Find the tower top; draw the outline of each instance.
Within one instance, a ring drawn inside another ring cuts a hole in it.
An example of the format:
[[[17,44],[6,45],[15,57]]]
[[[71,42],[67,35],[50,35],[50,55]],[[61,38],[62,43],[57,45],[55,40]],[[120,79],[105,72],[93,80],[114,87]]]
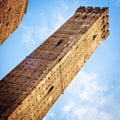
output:
[[[89,7],[81,6],[75,11],[78,12],[83,12],[81,13],[85,12],[90,13],[88,12],[101,13],[105,11],[108,11],[108,7],[102,7],[104,8],[97,7],[87,6]]]

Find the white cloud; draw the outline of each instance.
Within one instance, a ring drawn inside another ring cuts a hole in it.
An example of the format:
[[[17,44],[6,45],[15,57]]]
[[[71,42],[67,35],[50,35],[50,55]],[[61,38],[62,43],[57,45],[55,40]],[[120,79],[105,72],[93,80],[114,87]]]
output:
[[[81,72],[75,77],[75,79],[72,83],[71,87],[68,87],[68,90],[65,91],[71,91],[71,95],[72,95],[77,94],[79,95],[80,99],[85,101],[85,100],[90,102],[94,101],[95,102],[95,98],[96,99],[100,96],[101,96],[104,91],[107,91],[108,87],[103,84],[99,83],[101,82],[96,73],[87,73],[83,71],[79,71]],[[74,91],[75,92],[74,94],[72,92],[72,88]],[[76,89],[74,90],[74,88],[75,86]],[[94,100],[93,99],[94,96]]]
[[[92,103],[93,103],[97,102],[99,97],[101,97],[102,92],[106,91],[107,90],[106,86],[104,86],[100,84],[99,85],[99,80],[97,74],[93,73],[86,73],[83,71],[81,71],[81,78],[76,77],[80,80],[79,85],[79,95],[80,99],[84,101],[88,101]],[[104,100],[100,98],[99,101],[99,103],[101,99],[102,103],[101,101],[102,104]]]
[[[49,35],[52,33],[52,29],[47,26],[48,25],[43,24],[41,27],[36,29],[36,37],[39,41],[40,40],[44,41],[48,36]]]
[[[28,26],[21,24],[21,26],[20,26],[23,32],[22,37],[21,35],[22,43],[23,43],[25,47],[28,52],[29,53],[33,51],[35,48],[36,50],[36,47],[42,43],[48,36],[49,35],[52,33],[51,27],[50,29],[46,24],[41,24],[43,25],[39,24],[41,25],[37,27],[37,28],[33,26]]]
[[[111,119],[110,115],[104,112],[101,112],[94,108],[83,107],[81,106],[82,107],[77,107],[77,105],[73,106],[73,107],[70,111],[69,113],[65,113],[66,115],[66,120],[111,120]],[[68,107],[70,106],[66,106],[64,107]]]
[[[58,11],[57,12],[53,14],[53,18],[55,19],[53,27],[53,30],[55,30],[59,28],[65,21],[65,16],[61,13]]]
[[[75,103],[73,102],[69,102],[68,105],[64,106],[63,110],[65,113],[69,113],[71,110],[75,105]]]
[[[21,39],[22,39],[23,44],[24,44],[27,51],[30,52],[34,49],[34,47],[36,44],[36,42],[34,38],[34,32],[33,28],[28,27],[22,24],[20,26],[23,31],[23,34]]]
[[[76,76],[76,78],[75,79],[65,92],[65,95],[69,96],[69,98],[65,100],[67,101],[65,105],[64,105],[62,109],[65,120],[100,120],[111,120],[111,115],[103,110],[103,108],[101,111],[101,107],[102,109],[106,103],[106,99],[104,95],[104,92],[108,90],[106,86],[100,83],[100,79],[96,73],[89,73],[82,71]]]

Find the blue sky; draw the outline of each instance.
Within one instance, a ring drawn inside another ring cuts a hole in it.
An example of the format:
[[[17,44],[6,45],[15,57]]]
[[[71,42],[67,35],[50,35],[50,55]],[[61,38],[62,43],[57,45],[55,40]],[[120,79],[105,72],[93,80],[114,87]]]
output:
[[[82,5],[87,6],[98,6],[102,7],[107,6],[109,7],[109,11],[110,35],[97,49],[74,79],[69,86],[64,92],[64,93],[55,104],[48,113],[43,120],[104,120],[120,120],[120,93],[119,95],[120,87],[120,42],[119,38],[120,32],[119,28],[120,24],[120,0],[72,0],[29,0],[28,10],[24,17],[22,22],[17,30],[12,34],[10,36],[0,47],[0,80],[7,74],[16,66],[27,56],[48,37],[57,29],[68,19],[72,16],[77,8]]]

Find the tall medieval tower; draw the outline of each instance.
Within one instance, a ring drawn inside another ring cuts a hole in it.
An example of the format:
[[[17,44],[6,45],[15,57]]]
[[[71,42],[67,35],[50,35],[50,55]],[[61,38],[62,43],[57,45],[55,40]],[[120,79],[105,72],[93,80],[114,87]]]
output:
[[[102,41],[105,40],[109,33],[108,28],[108,8],[102,8],[96,7],[94,8],[90,7],[84,8],[86,7],[79,7],[76,11],[74,15],[52,35],[41,45],[28,56],[14,69],[5,77],[0,81],[0,120],[41,120],[69,84],[74,77],[89,58],[91,55]]]

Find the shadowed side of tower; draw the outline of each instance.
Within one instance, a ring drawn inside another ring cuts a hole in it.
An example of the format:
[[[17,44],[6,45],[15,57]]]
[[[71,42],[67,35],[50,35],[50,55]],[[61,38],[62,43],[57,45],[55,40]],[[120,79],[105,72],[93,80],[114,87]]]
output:
[[[26,11],[27,7],[27,4],[28,0],[0,0],[0,44],[2,44],[8,37],[13,31],[15,31],[21,21],[23,16]]]
[[[108,28],[109,27],[108,22],[108,17],[107,13],[109,8],[102,8],[102,9],[98,7],[94,8],[90,7],[84,8],[86,7],[79,7],[76,11],[74,15],[62,26],[41,45],[34,51],[4,78],[0,82],[0,120],[4,119],[13,120],[38,120],[42,119],[58,98],[63,92],[80,69],[89,58],[90,56],[101,42],[107,37],[109,33]]]

